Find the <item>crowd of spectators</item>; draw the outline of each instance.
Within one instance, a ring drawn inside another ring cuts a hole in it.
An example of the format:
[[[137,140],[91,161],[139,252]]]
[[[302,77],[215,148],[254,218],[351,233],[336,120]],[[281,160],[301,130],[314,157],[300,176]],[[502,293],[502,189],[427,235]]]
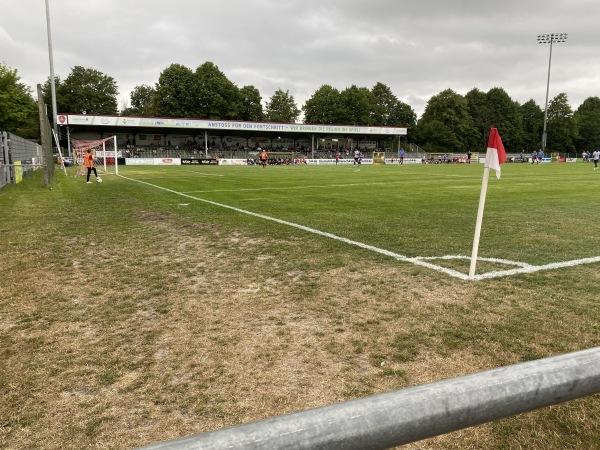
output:
[[[271,146],[267,145],[248,146],[238,142],[233,145],[228,145],[227,143],[214,141],[210,142],[206,150],[203,142],[197,142],[193,140],[189,140],[184,143],[172,145],[168,140],[166,144],[137,145],[133,142],[127,141],[125,153],[128,158],[157,157],[202,157],[207,154],[214,157],[225,158],[234,158],[249,159],[263,149],[268,152],[293,152],[300,159],[312,158],[312,149],[300,143],[295,149],[280,145]],[[315,152],[315,157],[322,159],[326,158],[333,159],[337,155],[343,158],[352,158],[353,149],[345,148],[326,148],[319,146]],[[357,148],[366,155],[372,151],[365,148]],[[273,161],[285,160],[290,158],[272,158]]]

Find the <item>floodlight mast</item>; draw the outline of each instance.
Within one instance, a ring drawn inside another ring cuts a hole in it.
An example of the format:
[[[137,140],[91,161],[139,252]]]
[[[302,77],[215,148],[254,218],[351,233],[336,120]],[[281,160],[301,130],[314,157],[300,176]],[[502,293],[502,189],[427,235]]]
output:
[[[53,117],[53,128],[56,136],[59,136],[59,132],[57,120],[57,113],[56,90],[55,85],[54,64],[53,59],[52,40],[51,36],[50,15],[49,5],[48,0],[45,1],[46,11],[47,31],[48,41],[49,55],[50,73],[50,77],[51,97]]]
[[[552,52],[552,47],[553,43],[558,43],[565,42],[568,37],[568,33],[553,33],[551,34],[541,34],[537,36],[538,44],[545,44],[549,43],[550,45],[549,61],[547,83],[547,87],[545,104],[544,117],[543,131],[542,138],[542,150],[546,150],[547,136],[547,127],[548,105],[549,86],[550,80],[550,75]]]

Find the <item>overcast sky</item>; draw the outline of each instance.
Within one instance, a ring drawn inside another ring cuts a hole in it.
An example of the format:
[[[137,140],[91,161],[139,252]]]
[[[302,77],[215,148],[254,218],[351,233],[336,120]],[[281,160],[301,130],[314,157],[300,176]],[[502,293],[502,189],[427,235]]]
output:
[[[543,108],[545,101],[550,45],[537,43],[536,36],[541,33],[569,33],[567,42],[553,45],[549,99],[565,91],[574,110],[589,96],[600,96],[600,0],[506,0],[494,2],[482,0],[419,0],[410,2],[390,0],[224,0],[216,1],[169,0],[49,0],[55,76],[65,79],[76,65],[98,70],[114,78],[118,85],[120,107],[137,84],[155,85],[161,72],[174,62],[193,69],[210,60],[237,86],[253,85],[260,91],[264,103],[279,88],[290,93],[299,107],[324,83],[341,90],[352,85],[371,88],[377,81],[388,85],[397,97],[411,106],[420,117],[431,96],[449,88],[463,95],[475,87],[485,92],[494,87],[502,87],[515,100],[522,103],[532,99]],[[0,60],[18,71],[21,81],[33,87],[46,80],[50,72],[49,66],[45,0],[0,0]]]

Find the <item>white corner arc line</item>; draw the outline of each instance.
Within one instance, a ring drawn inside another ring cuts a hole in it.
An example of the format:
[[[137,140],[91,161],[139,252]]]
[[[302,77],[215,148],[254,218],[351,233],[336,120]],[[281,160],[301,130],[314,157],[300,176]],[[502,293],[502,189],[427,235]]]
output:
[[[470,259],[461,255],[449,255],[438,257],[410,257],[363,243],[308,227],[228,205],[197,197],[147,182],[127,177],[119,174],[118,176],[125,179],[169,192],[177,195],[259,218],[271,221],[342,242],[381,254],[398,260],[412,263],[464,280],[469,280],[468,274],[427,262],[427,260],[446,259]],[[479,280],[503,277],[518,274],[531,273],[544,270],[548,270],[585,264],[600,262],[600,256],[568,261],[557,262],[539,266],[534,266],[526,263],[494,258],[478,258],[479,260],[521,266],[517,268],[500,271],[496,271],[475,275],[474,279]]]

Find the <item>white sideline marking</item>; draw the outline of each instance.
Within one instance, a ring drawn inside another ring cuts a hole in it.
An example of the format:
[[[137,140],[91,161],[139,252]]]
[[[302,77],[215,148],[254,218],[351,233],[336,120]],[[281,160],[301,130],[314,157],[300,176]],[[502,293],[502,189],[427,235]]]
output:
[[[191,173],[204,176],[222,177],[225,175],[219,174],[212,174],[200,172],[198,172],[191,170],[187,170],[186,173]]]
[[[286,190],[295,190],[318,189],[326,188],[363,186],[376,185],[386,185],[404,183],[404,181],[392,181],[388,182],[359,183],[332,184],[324,185],[306,185],[295,187],[286,187]],[[236,188],[224,189],[200,190],[188,191],[191,193],[205,193],[228,192],[262,191],[281,190],[281,187],[265,187],[263,188],[250,188],[234,189]]]
[[[463,280],[469,280],[469,275],[464,273],[428,262],[430,260],[470,259],[470,257],[461,255],[449,255],[438,257],[409,257],[387,250],[308,227],[235,207],[204,199],[150,183],[121,175],[117,176],[135,182],[156,188],[178,195],[195,200],[274,222],[292,227],[311,233],[326,237],[378,253],[402,261],[429,268]],[[518,266],[517,268],[489,272],[473,276],[475,280],[479,280],[496,278],[519,274],[530,273],[545,270],[551,270],[566,267],[572,267],[578,265],[600,262],[600,256],[547,264],[539,266],[531,265],[527,263],[495,258],[487,258],[479,257],[477,261],[483,261]]]

